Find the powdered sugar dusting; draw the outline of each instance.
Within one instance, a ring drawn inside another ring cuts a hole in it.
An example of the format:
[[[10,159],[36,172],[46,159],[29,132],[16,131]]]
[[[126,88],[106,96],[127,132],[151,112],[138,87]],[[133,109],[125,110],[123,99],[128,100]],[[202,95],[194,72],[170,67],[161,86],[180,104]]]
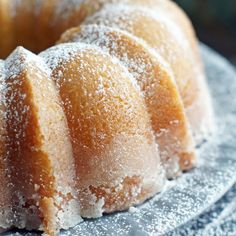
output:
[[[100,56],[104,56],[106,57],[110,55],[108,53],[103,51],[98,47],[97,46],[83,43],[67,43],[65,44],[64,44],[52,47],[43,52],[38,55],[43,58],[46,63],[52,70],[56,68],[58,65],[63,64],[67,64],[69,61],[74,59],[78,53],[82,53],[88,51],[93,51],[94,55],[98,54]],[[136,81],[124,66],[123,69],[126,74],[126,76],[130,78],[130,80],[137,90],[140,91],[140,89]],[[109,58],[111,59],[113,63],[121,65],[120,61],[116,58],[114,57]],[[100,67],[104,70],[106,70],[106,68]],[[102,87],[101,90],[102,92]]]
[[[5,70],[5,63],[4,61],[0,59],[0,88],[1,100],[2,102],[3,97],[2,99],[3,95],[2,95],[4,88],[4,84],[5,84],[4,82],[6,74],[4,73],[6,73]]]
[[[168,145],[160,145],[161,155],[169,178],[176,176],[180,171],[178,163],[179,157],[173,153],[180,151],[194,152],[193,142],[191,142],[191,135],[186,120],[182,118],[170,116],[168,112],[168,116],[164,116],[167,112],[166,107],[162,107],[164,103],[164,99],[168,97],[169,110],[174,109],[183,114],[184,114],[184,109],[180,97],[176,98],[175,94],[169,92],[177,89],[170,69],[165,62],[163,67],[163,59],[142,40],[124,31],[114,28],[97,25],[83,25],[80,27],[69,30],[64,34],[59,42],[71,42],[69,41],[81,42],[100,47],[102,50],[116,58],[124,65],[137,81],[140,88],[145,99],[147,107],[153,123],[153,129],[159,143],[168,143]],[[174,127],[175,130],[180,129],[184,129],[187,136],[178,136],[174,138],[174,133],[169,130],[170,125]],[[161,122],[169,119],[169,123],[167,126]],[[156,114],[163,118],[158,121]],[[192,165],[191,156],[189,159],[190,166]],[[157,124],[161,127],[157,129]],[[170,135],[170,134],[172,139],[170,142]],[[184,142],[187,138],[188,142]],[[167,157],[171,157],[167,161]],[[174,120],[180,118],[180,120]],[[169,80],[173,83],[172,85]]]
[[[102,235],[106,234],[113,235],[129,235],[133,234],[140,235],[152,234],[157,235],[161,235],[184,223],[192,217],[198,214],[215,201],[235,182],[235,170],[236,166],[234,141],[234,136],[236,132],[235,121],[235,115],[233,107],[225,106],[227,104],[232,104],[235,98],[235,91],[236,87],[235,80],[235,71],[221,58],[204,47],[203,49],[207,72],[215,103],[215,108],[219,111],[218,116],[218,133],[204,144],[198,151],[201,158],[199,164],[198,168],[184,175],[175,181],[174,185],[159,197],[158,196],[150,200],[136,209],[131,209],[132,213],[126,212],[110,215],[94,221],[87,221],[66,232],[62,232],[62,235],[70,235],[82,233],[85,235]],[[191,230],[186,235],[196,235]],[[215,230],[213,233],[208,229],[209,235],[214,235]],[[216,74],[219,81],[215,82]],[[217,86],[220,83],[226,86]],[[172,235],[179,235],[178,233]]]
[[[187,50],[190,46],[188,41],[181,30],[176,23],[169,19],[165,14],[160,11],[153,11],[152,9],[142,6],[137,5],[133,6],[134,5],[118,4],[108,4],[103,7],[101,11],[99,11],[90,17],[85,20],[84,24],[93,24],[93,23],[106,25],[108,26],[125,30],[131,33],[134,31],[135,17],[140,17],[141,19],[143,15],[144,18],[148,17],[158,22],[160,29],[158,33],[161,34],[161,30],[169,32],[169,34],[173,36],[167,39],[173,41],[173,44],[176,40],[180,46],[181,44],[181,50]],[[161,44],[157,43],[158,47],[156,47],[156,50],[162,53],[168,52],[167,44],[163,44],[164,40],[162,40]],[[170,54],[168,58],[175,62],[176,52],[172,51],[172,58]],[[161,36],[165,37],[165,33]]]
[[[6,77],[5,66],[4,61],[0,60],[0,230],[1,232],[1,227],[3,228],[7,228],[10,223],[11,225],[12,212],[12,208],[11,204],[9,200],[10,196],[10,192],[8,188],[9,186],[9,181],[7,171],[7,164],[6,153],[7,153],[6,149],[6,145],[5,141],[6,137],[6,126],[5,117],[6,119],[5,103],[4,94],[6,89],[5,88],[5,75]]]
[[[166,235],[171,236],[187,235],[190,236],[201,236],[210,235],[208,236],[223,235],[234,236],[236,232],[235,222],[236,218],[235,207],[235,197],[236,185],[234,184],[230,191],[221,199],[217,203],[212,206],[205,212],[197,218],[194,219],[188,222],[181,227]]]
[[[17,47],[13,53],[9,56],[5,63],[6,64],[6,68],[8,71],[8,76],[11,77],[15,77],[21,73],[22,71],[27,70],[27,69],[29,66],[33,67],[35,62],[36,63],[37,63],[38,68],[46,73],[48,74],[46,75],[50,75],[50,70],[43,61],[40,57],[38,57],[34,54],[27,50],[22,47]],[[11,68],[11,69],[9,68],[10,66]],[[11,66],[14,65],[16,66]]]
[[[9,187],[12,192],[11,200],[14,199],[13,208],[14,217],[8,227],[15,226],[21,228],[39,228],[42,222],[39,214],[41,201],[45,196],[41,189],[45,189],[50,188],[51,192],[47,199],[55,204],[47,212],[53,211],[55,224],[60,220],[60,227],[67,228],[74,225],[80,221],[80,217],[78,204],[69,200],[67,202],[68,195],[74,197],[73,184],[74,175],[71,145],[67,133],[65,118],[54,83],[50,78],[51,71],[46,65],[41,58],[33,54],[22,47],[18,47],[5,61],[6,73],[6,91],[5,101],[7,105],[6,114],[6,118],[8,131],[7,142],[7,155],[8,167],[10,175],[12,189]],[[49,161],[53,167],[45,165],[40,166],[40,154],[45,157],[46,161]],[[64,210],[57,209],[57,204]],[[26,165],[33,165],[27,169]],[[44,180],[48,181],[46,186]],[[34,117],[34,124],[31,117]],[[30,136],[30,141],[26,138]],[[27,153],[28,148],[30,153]],[[55,139],[57,142],[53,143]]]
[[[60,92],[70,131],[76,165],[80,204],[81,202],[81,215],[88,218],[101,216],[103,212],[109,212],[126,208],[131,205],[138,203],[160,190],[164,182],[164,173],[160,163],[158,149],[154,139],[147,110],[137,82],[129,72],[118,59],[101,50],[99,47],[82,43],[69,43],[56,46],[40,54],[52,70],[52,76]],[[88,166],[92,171],[84,172],[83,165]],[[114,204],[109,204],[109,199],[116,199]],[[90,152],[95,154],[90,157]],[[99,191],[103,193],[98,195]],[[124,189],[128,190],[123,193]]]
[[[122,45],[118,45],[122,39],[122,35],[126,36],[129,39],[134,41],[134,45],[136,43],[143,46],[146,51],[158,59],[159,64],[163,67],[172,75],[170,78],[174,80],[173,72],[169,64],[154,50],[150,47],[148,45],[144,40],[133,35],[126,31],[115,28],[103,26],[93,25],[81,25],[79,30],[81,31],[79,33],[76,29],[78,28],[73,28],[65,32],[61,37],[59,43],[70,42],[80,42],[88,44],[96,45],[100,47],[107,52],[108,52],[115,57],[117,57],[116,51],[121,48],[122,50]],[[136,61],[132,61],[132,59],[128,57],[127,53],[122,52],[122,60],[127,67],[127,65],[132,68],[135,67],[135,71],[139,74],[144,73],[148,70],[149,65],[145,63],[143,59],[137,56],[136,60],[141,60],[137,63]],[[125,49],[125,41],[123,47]]]
[[[196,59],[197,52],[192,50],[190,41],[186,36],[186,32],[180,28],[178,24],[168,17],[161,11],[156,11],[149,8],[138,5],[112,4],[107,4],[104,8],[85,20],[84,24],[98,24],[120,29],[127,31],[143,39],[165,59],[172,67],[178,87],[187,111],[190,110],[187,114],[194,134],[201,133],[200,138],[212,131],[210,125],[205,125],[205,122],[209,124],[214,121],[209,117],[212,115],[209,111],[211,105],[209,99],[207,99],[207,90],[204,85],[204,76],[200,66]],[[199,143],[199,138],[196,136],[195,140]],[[202,107],[198,107],[200,103]],[[207,119],[203,118],[205,115]],[[200,125],[204,123],[203,127]],[[196,122],[196,116],[198,120]]]

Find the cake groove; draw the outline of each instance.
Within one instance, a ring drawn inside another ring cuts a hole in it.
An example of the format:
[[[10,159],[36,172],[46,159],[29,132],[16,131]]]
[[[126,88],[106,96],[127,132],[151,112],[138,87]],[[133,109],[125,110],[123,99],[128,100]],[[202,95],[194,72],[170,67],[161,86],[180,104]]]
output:
[[[176,177],[184,171],[193,168],[196,162],[195,146],[211,134],[214,124],[211,103],[194,31],[188,18],[175,4],[168,0],[97,0],[46,1],[38,0],[13,1],[0,0],[0,58],[7,58],[0,61],[0,228],[7,229],[14,227],[40,230],[49,235],[56,235],[60,229],[67,229],[82,221],[81,217],[90,218],[100,217],[105,213],[120,211],[141,203],[161,191],[167,179]]]

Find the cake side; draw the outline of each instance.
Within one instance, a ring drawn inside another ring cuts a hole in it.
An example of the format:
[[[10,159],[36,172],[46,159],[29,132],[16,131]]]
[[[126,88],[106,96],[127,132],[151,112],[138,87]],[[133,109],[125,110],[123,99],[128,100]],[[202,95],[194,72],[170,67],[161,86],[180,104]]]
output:
[[[74,179],[73,160],[69,137],[67,131],[67,126],[63,111],[54,85],[48,74],[49,70],[41,60],[35,55],[24,49],[19,47],[10,55],[6,61],[7,74],[6,83],[6,101],[7,145],[8,153],[7,158],[10,171],[10,177],[12,185],[12,202],[15,218],[15,222],[11,225],[19,228],[36,229],[42,229],[50,234],[52,234],[61,228],[73,226],[81,220],[79,212],[79,204],[72,199],[76,198],[74,192]]]
[[[80,43],[72,43],[55,46],[40,54],[52,70],[52,76],[59,90],[67,118],[71,136],[74,156],[76,166],[77,186],[81,208],[81,215],[85,217],[99,217],[104,212],[109,212],[126,209],[133,204],[137,204],[152,196],[161,189],[164,181],[164,173],[160,162],[158,149],[152,131],[149,116],[140,90],[131,74],[119,62],[97,47]]]
[[[191,168],[195,165],[195,151],[193,138],[189,126],[182,101],[177,88],[171,68],[162,58],[143,41],[128,33],[114,28],[96,25],[81,25],[83,26],[73,28],[64,33],[58,43],[73,42],[82,42],[91,45],[95,45],[119,60],[125,66],[135,79],[143,94],[147,108],[151,118],[152,127],[158,144],[163,165],[165,166],[168,178],[174,178],[183,170],[187,170]]]

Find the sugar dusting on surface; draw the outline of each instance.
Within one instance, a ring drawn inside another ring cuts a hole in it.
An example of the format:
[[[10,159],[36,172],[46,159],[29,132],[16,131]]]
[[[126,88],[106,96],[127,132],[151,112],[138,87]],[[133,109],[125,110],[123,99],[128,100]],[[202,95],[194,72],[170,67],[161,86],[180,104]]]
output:
[[[89,44],[93,44],[98,46],[115,56],[117,56],[115,53],[119,44],[119,40],[122,39],[122,35],[124,35],[128,38],[136,42],[144,47],[146,51],[152,55],[157,58],[158,62],[163,67],[171,74],[174,80],[173,72],[169,64],[154,50],[150,47],[148,45],[144,40],[133,35],[126,31],[116,28],[109,27],[101,25],[100,26],[91,24],[93,25],[81,25],[80,28],[81,32],[80,33],[76,31],[76,28],[73,28],[62,35],[61,40],[64,42],[81,42]],[[123,52],[122,55],[122,61],[131,68],[135,68],[138,74],[145,73],[149,66],[141,58],[136,57],[136,61],[132,61],[131,58],[128,58],[128,55]],[[115,34],[112,35],[113,30]],[[136,62],[139,60],[139,63]],[[109,33],[111,34],[109,37]],[[114,38],[115,40],[111,40]]]
[[[33,173],[24,168],[24,159],[20,154],[25,150],[21,148],[25,142],[25,138],[29,132],[28,124],[31,122],[29,112],[35,108],[37,112],[33,113],[35,120],[36,137],[39,126],[41,136],[37,139],[41,143],[31,144],[29,142],[29,147],[47,155],[47,160],[51,162],[53,167],[46,176],[55,178],[53,182],[54,186],[52,195],[50,199],[55,203],[61,206],[63,210],[58,209],[56,218],[60,220],[60,227],[66,228],[79,222],[81,218],[79,214],[78,203],[69,200],[65,201],[67,194],[73,195],[74,193],[71,187],[72,178],[74,178],[73,174],[73,165],[71,152],[68,137],[59,138],[65,134],[64,114],[60,105],[59,99],[55,88],[53,82],[49,79],[51,71],[41,58],[19,46],[5,61],[5,65],[7,72],[6,85],[6,93],[8,93],[8,98],[7,102],[9,107],[6,114],[7,118],[11,121],[11,130],[14,130],[14,141],[17,145],[13,146],[9,138],[9,150],[16,153],[14,157],[20,158],[21,165],[9,165],[14,177],[18,175],[22,171],[28,177],[20,179],[19,183],[15,184],[15,182],[11,182],[15,196],[19,203],[15,208],[13,221],[9,226],[15,225],[20,228],[37,228],[42,223],[38,216],[38,210],[40,195],[39,188],[43,187],[33,183],[34,179]],[[21,86],[27,86],[27,81],[33,95],[22,92]],[[60,155],[58,152],[59,148],[54,145],[50,150],[50,144],[55,141],[49,138],[53,134],[60,148]],[[59,166],[58,163],[62,164],[62,156],[66,157],[65,159],[66,167]],[[61,168],[69,175],[61,177]],[[38,165],[37,155],[31,156]],[[42,176],[42,183],[44,180],[44,173],[39,171]],[[27,208],[28,201],[32,201],[32,204]],[[27,102],[27,96],[31,96],[30,102]],[[46,99],[50,99],[51,104],[47,103]],[[14,163],[12,156],[8,159]],[[16,97],[19,102],[14,103]],[[29,193],[25,189],[29,186]],[[36,90],[44,87],[42,90]],[[39,182],[41,181],[41,177],[39,177]],[[57,158],[61,158],[58,162]],[[65,186],[62,185],[66,182]]]
[[[32,65],[31,66],[35,63],[37,63],[38,68],[46,73],[48,74],[46,75],[50,75],[50,69],[48,68],[40,57],[38,57],[34,54],[20,46],[15,49],[15,50],[8,58],[5,63],[8,71],[9,72],[8,77],[15,77],[21,73],[22,71],[27,70],[28,65]],[[18,56],[22,54],[22,58]],[[12,66],[12,65],[16,64],[18,66]],[[9,66],[11,66],[12,67],[10,69]],[[24,60],[21,59],[24,58]]]
[[[63,86],[65,79],[69,79],[66,83],[70,83],[70,76],[78,83],[78,90],[83,84],[83,89],[78,96],[83,96],[86,102],[79,104],[72,103],[64,96],[63,100],[68,120],[77,120],[78,113],[74,113],[74,105],[79,106],[81,111],[86,107],[86,119],[92,121],[99,114],[97,119],[104,123],[105,130],[101,125],[94,125],[94,129],[88,127],[84,132],[97,142],[92,142],[99,148],[99,143],[111,136],[112,138],[106,146],[102,148],[101,158],[95,156],[89,165],[95,165],[89,178],[80,178],[79,183],[82,187],[81,199],[85,202],[89,201],[90,208],[82,207],[82,215],[88,217],[102,216],[104,202],[102,198],[91,196],[92,194],[88,187],[93,187],[100,188],[107,193],[112,189],[110,194],[119,193],[124,187],[126,178],[133,178],[133,176],[137,176],[141,178],[141,182],[132,187],[125,195],[125,200],[137,203],[137,198],[141,193],[143,186],[151,186],[152,191],[156,192],[160,190],[162,184],[163,172],[159,173],[160,165],[157,147],[154,141],[154,137],[146,143],[146,134],[152,134],[149,117],[139,88],[136,81],[124,66],[123,67],[119,61],[97,47],[80,43],[69,43],[56,46],[40,54],[53,71],[53,76],[59,89]],[[74,133],[76,132],[72,130],[71,135],[75,151],[81,142]],[[67,64],[78,58],[81,59],[76,68]],[[85,83],[93,79],[93,90]],[[150,158],[149,162],[144,162],[143,153]],[[81,133],[80,125],[77,125],[74,129]],[[112,205],[105,210],[111,211],[115,209]],[[69,71],[68,78],[63,76],[66,71]],[[76,97],[76,91],[73,90],[73,97]],[[99,130],[103,130],[106,132],[101,135]],[[93,58],[86,58],[92,54]],[[90,76],[83,72],[88,71]],[[97,67],[99,62],[102,67]],[[78,73],[78,77],[72,77]],[[87,96],[90,100],[87,104]],[[103,163],[105,159],[109,163]],[[82,148],[86,147],[84,143]],[[108,121],[106,117],[110,117]],[[79,122],[83,122],[82,118]],[[116,127],[118,123],[120,127]],[[129,158],[133,155],[133,159]]]
[[[1,232],[1,227],[3,228],[7,228],[11,221],[11,206],[9,206],[9,200],[10,192],[6,189],[9,183],[8,178],[6,173],[6,169],[7,165],[5,155],[6,154],[5,150],[5,136],[6,130],[5,118],[6,114],[5,109],[4,92],[5,88],[5,84],[4,82],[6,73],[5,72],[5,66],[4,61],[0,60],[0,153],[0,205],[0,230]]]
[[[171,40],[176,43],[180,46],[183,53],[186,53],[190,46],[188,40],[185,38],[183,33],[179,27],[176,23],[169,19],[165,14],[160,11],[156,12],[147,7],[136,5],[135,6],[122,4],[108,4],[103,7],[101,11],[99,11],[95,14],[85,20],[84,24],[93,24],[93,23],[105,25],[115,28],[121,29],[127,31],[131,33],[134,31],[134,25],[136,17],[141,17],[153,19],[157,22],[164,32],[168,32],[172,36],[167,40]],[[166,44],[165,45],[164,40],[162,40],[162,44],[155,48],[160,53],[169,51]],[[175,61],[178,55],[173,51],[168,57],[173,61]],[[160,37],[165,36],[165,35],[160,34]]]
[[[236,133],[235,120],[235,115],[233,107],[225,106],[225,104],[230,104],[234,101],[236,85],[234,80],[235,76],[235,71],[221,58],[208,49],[204,47],[202,49],[204,56],[208,79],[210,83],[215,103],[215,108],[219,111],[217,120],[219,129],[214,138],[209,139],[198,151],[201,158],[197,169],[183,175],[174,182],[174,186],[167,190],[159,199],[158,195],[136,209],[131,208],[132,213],[128,212],[114,214],[92,221],[86,221],[67,232],[62,232],[62,235],[70,235],[82,233],[85,235],[102,235],[106,234],[113,235],[128,235],[132,234],[141,235],[153,234],[158,235],[162,235],[172,230],[197,215],[222,196],[225,192],[235,181],[235,170],[236,166],[234,142],[234,134]],[[190,228],[186,235],[195,235]],[[207,232],[213,236],[216,231],[211,232],[208,228]],[[215,76],[220,80],[215,84]],[[219,82],[226,86],[218,86]],[[224,218],[227,214],[227,208],[224,214]],[[224,139],[220,138],[224,135]],[[229,83],[232,86],[228,87]],[[172,235],[179,235],[178,233]]]
[[[166,79],[165,75],[168,75],[167,79],[173,80],[175,87],[174,77],[169,65],[161,57],[157,52],[150,47],[142,40],[125,31],[100,25],[83,25],[79,28],[74,28],[66,32],[61,38],[59,42],[80,42],[98,46],[104,51],[114,57],[119,59],[121,63],[125,66],[137,81],[144,97],[147,98],[146,102],[148,108],[156,103],[154,99],[158,96],[156,89],[161,86],[162,80]],[[168,148],[164,147],[161,147],[161,152],[166,168],[168,177],[175,177],[179,172],[178,157],[174,155],[170,151],[181,146],[182,149],[191,153],[194,148],[191,142],[181,144],[177,136],[174,142],[169,142]],[[162,135],[168,135],[168,130],[164,127],[154,134],[160,139]],[[184,120],[170,120],[170,124],[175,126]],[[153,111],[155,115],[156,109],[152,107],[149,111],[152,118]],[[182,106],[178,105],[178,111],[184,112]],[[168,161],[166,161],[166,156],[173,156]],[[185,137],[180,137],[182,142]],[[158,69],[159,75],[155,74]],[[173,108],[177,109],[175,103]],[[168,95],[163,95],[163,97],[167,97]],[[187,124],[185,128],[189,129]],[[180,129],[184,129],[182,125]],[[189,136],[187,140],[191,140]],[[165,76],[163,78],[163,71]],[[161,101],[162,97],[159,98]],[[167,89],[168,92],[169,87]]]
[[[207,235],[212,236],[220,235],[234,236],[236,233],[235,220],[236,222],[236,216],[235,209],[236,211],[235,202],[235,197],[236,185],[234,185],[228,193],[224,195],[224,197],[217,202],[217,203],[213,205],[202,214],[198,217],[191,220],[187,223],[180,227],[167,234],[167,236],[177,236],[181,235],[196,236],[203,236]]]
[[[211,146],[207,149],[207,142],[202,151],[200,148],[201,154],[210,149],[207,160],[217,158],[215,161],[211,162],[205,160],[201,158],[200,160],[199,167],[205,166],[205,169],[211,168],[216,170],[215,182],[209,184],[214,191],[216,187],[223,188],[224,184],[228,186],[227,190],[235,181],[235,175],[232,170],[235,169],[235,139],[236,135],[235,116],[235,103],[231,101],[235,101],[235,92],[236,86],[235,82],[236,76],[236,71],[227,61],[208,48],[202,45],[202,57],[204,58],[206,69],[210,84],[211,92],[214,98],[214,107],[217,112],[217,139],[213,141]],[[235,197],[236,185],[234,184],[233,188],[220,200],[209,208],[206,212],[198,217],[194,218],[182,226],[174,230],[166,235],[171,236],[187,235],[191,236],[203,236],[207,235],[211,236],[220,235],[236,235],[235,220],[236,220],[235,207]],[[230,178],[224,179],[222,178],[228,174]],[[216,196],[216,200],[220,198],[221,194]],[[219,86],[219,84],[224,84],[223,86]],[[215,162],[219,162],[217,166]],[[207,175],[207,181],[209,178]],[[222,179],[222,182],[218,182]]]
[[[112,4],[108,4],[104,8],[85,20],[84,24],[95,24],[104,25],[125,30],[142,38],[146,41],[159,53],[163,56],[165,60],[171,64],[179,88],[186,104],[187,115],[190,121],[196,143],[199,144],[203,138],[213,131],[213,126],[214,120],[210,118],[212,115],[210,101],[205,83],[205,79],[200,66],[196,61],[196,56],[192,49],[190,42],[186,36],[186,34],[173,19],[169,18],[161,11],[155,11],[147,7],[142,7],[138,5]],[[141,32],[140,27],[145,31],[153,21],[157,24],[150,25],[150,28],[158,33],[152,35],[147,30],[145,35]],[[205,115],[207,117],[200,121],[199,119]],[[185,89],[189,86],[189,89]]]
[[[56,68],[59,65],[67,64],[69,61],[76,57],[78,51],[83,54],[83,52],[92,51],[96,57],[96,54],[100,56],[104,56],[105,57],[110,56],[108,53],[103,51],[98,47],[94,45],[91,45],[83,43],[67,43],[65,44],[59,45],[52,47],[41,53],[39,55],[46,63],[52,70]],[[124,66],[123,70],[125,74],[130,80],[134,86],[137,90],[138,91],[140,91],[140,89],[138,85],[137,86],[137,82]],[[116,64],[121,65],[120,61],[116,58],[115,57],[111,57],[112,63]],[[106,70],[105,66],[101,65],[101,69],[105,71],[107,71]],[[102,92],[103,88],[101,88]]]

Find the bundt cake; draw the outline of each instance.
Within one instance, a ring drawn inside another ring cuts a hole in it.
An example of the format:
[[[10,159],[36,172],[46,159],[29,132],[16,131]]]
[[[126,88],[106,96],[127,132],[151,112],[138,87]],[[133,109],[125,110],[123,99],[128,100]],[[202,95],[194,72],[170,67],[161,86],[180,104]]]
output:
[[[104,213],[124,210],[133,205],[139,204],[162,190],[166,179],[170,179],[195,166],[196,160],[195,147],[211,134],[214,125],[210,98],[198,49],[198,44],[191,24],[183,12],[170,0],[54,0],[50,1],[38,0],[0,0],[0,88],[0,228],[7,229],[14,227],[41,230],[50,235],[54,235],[61,229],[72,227],[81,221],[82,217],[91,218],[100,217]]]

